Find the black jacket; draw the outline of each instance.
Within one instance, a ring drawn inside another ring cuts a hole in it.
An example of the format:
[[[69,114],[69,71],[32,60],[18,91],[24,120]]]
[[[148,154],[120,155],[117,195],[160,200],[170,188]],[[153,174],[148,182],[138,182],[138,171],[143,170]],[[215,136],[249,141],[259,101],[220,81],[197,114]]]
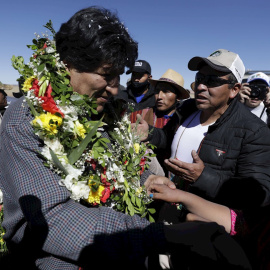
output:
[[[121,90],[115,98],[116,99],[121,99],[127,101],[125,102],[133,103],[135,106],[133,110],[136,111],[141,110],[147,108],[151,108],[155,106],[155,101],[156,103],[154,89],[149,84],[149,89],[146,93],[141,102],[137,103],[134,95],[132,92],[131,88],[129,87],[125,90]]]
[[[194,184],[189,185],[189,191],[212,201],[226,205],[233,208],[240,209],[253,207],[264,206],[270,203],[270,131],[266,124],[256,116],[247,110],[243,104],[234,99],[226,111],[214,124],[209,127],[208,131],[199,148],[199,156],[205,164],[205,168],[200,176]],[[170,148],[175,133],[180,124],[193,112],[197,110],[194,99],[189,99],[183,103],[166,126],[162,129],[158,129],[154,128],[148,139],[151,143],[155,145],[160,149]]]

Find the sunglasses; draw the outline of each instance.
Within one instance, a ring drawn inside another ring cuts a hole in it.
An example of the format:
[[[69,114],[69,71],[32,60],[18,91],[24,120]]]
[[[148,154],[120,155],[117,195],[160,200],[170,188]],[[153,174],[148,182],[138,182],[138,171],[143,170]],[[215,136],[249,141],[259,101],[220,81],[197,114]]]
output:
[[[209,87],[216,87],[220,86],[224,84],[233,84],[235,83],[229,80],[222,79],[215,75],[203,75],[203,74],[198,72],[196,75],[195,80],[195,84],[200,85],[198,84],[203,84]]]

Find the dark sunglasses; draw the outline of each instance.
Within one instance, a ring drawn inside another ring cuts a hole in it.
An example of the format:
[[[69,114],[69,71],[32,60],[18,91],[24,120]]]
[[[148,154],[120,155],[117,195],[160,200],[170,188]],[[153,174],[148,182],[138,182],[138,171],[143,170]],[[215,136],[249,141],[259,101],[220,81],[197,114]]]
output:
[[[195,80],[195,84],[200,85],[198,84],[203,84],[209,87],[216,87],[220,86],[224,84],[231,84],[235,83],[229,80],[222,79],[215,75],[203,75],[203,74],[198,72],[196,75]]]

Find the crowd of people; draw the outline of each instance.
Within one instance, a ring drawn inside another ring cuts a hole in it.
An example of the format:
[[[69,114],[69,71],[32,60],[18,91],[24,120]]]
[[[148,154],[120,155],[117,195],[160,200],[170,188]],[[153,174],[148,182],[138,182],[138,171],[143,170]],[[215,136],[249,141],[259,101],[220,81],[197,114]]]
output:
[[[197,71],[193,82],[194,98],[190,98],[190,92],[185,88],[183,76],[169,67],[160,78],[152,78],[151,65],[145,60],[138,60],[138,43],[133,40],[117,16],[107,9],[90,7],[77,12],[66,22],[62,24],[55,37],[57,51],[69,75],[70,85],[76,93],[96,98],[96,121],[103,119],[103,112],[108,110],[112,113],[114,104],[130,104],[128,111],[132,129],[136,131],[143,143],[153,145],[156,158],[149,161],[149,167],[140,173],[141,183],[156,210],[154,223],[137,215],[128,215],[105,206],[101,207],[91,207],[70,198],[70,191],[59,184],[61,177],[44,164],[40,154],[44,145],[38,134],[33,132],[33,110],[23,96],[12,103],[5,112],[0,128],[0,189],[3,193],[5,240],[9,251],[5,269],[16,269],[23,266],[28,269],[82,269],[115,267],[119,269],[196,269],[203,267],[210,269],[270,269],[270,261],[268,257],[270,249],[269,227],[270,193],[270,132],[269,128],[270,100],[270,78],[262,72],[251,74],[246,83],[242,83],[246,68],[239,55],[225,49],[219,49],[207,56],[194,56],[187,64],[190,71]],[[126,67],[131,77],[126,88],[120,90],[119,79]],[[106,138],[110,147],[114,139],[109,136],[109,123],[100,132],[100,136]],[[5,97],[0,91],[0,106],[5,105]],[[56,116],[60,118],[62,112],[54,108]],[[48,124],[58,125],[59,120]],[[163,173],[152,162],[159,165]],[[66,108],[66,114],[73,115]],[[88,169],[94,169],[93,163]]]

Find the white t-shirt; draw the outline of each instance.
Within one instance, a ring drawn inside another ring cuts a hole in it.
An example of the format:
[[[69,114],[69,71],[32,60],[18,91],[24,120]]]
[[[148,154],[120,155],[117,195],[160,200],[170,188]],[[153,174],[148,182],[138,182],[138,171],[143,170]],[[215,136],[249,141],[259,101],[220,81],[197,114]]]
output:
[[[171,147],[171,159],[176,157],[180,160],[189,163],[193,163],[193,159],[191,153],[192,149],[193,150],[197,151],[203,138],[204,138],[207,132],[210,125],[206,125],[202,126],[200,123],[200,119],[201,111],[197,111],[190,115],[183,123],[178,129],[174,137]]]
[[[260,105],[254,108],[248,107],[247,105],[247,107],[251,112],[257,116],[266,123],[267,123],[267,117],[268,117],[265,109],[262,116],[261,115],[261,114],[264,108],[264,103],[262,102],[261,101]]]

